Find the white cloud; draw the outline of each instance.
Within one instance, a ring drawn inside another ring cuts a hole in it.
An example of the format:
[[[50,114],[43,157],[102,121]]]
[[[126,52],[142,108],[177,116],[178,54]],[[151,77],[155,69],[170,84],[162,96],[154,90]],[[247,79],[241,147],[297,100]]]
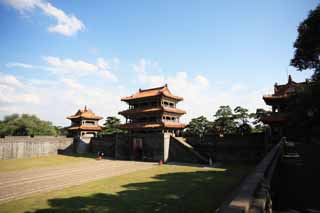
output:
[[[164,76],[157,74],[152,73],[151,70],[146,70],[150,68],[154,70],[159,70],[158,64],[159,63],[147,60],[146,60],[143,58],[139,60],[140,61],[136,64],[132,65],[133,69],[136,73],[139,82],[144,84],[148,84],[150,86],[155,86],[159,85],[164,84],[165,80]]]
[[[125,88],[120,85],[117,87],[106,85],[97,85],[93,86],[89,83],[81,82],[74,79],[66,78],[48,80],[32,79],[29,80],[25,79],[21,83],[24,87],[15,88],[12,86],[5,85],[0,83],[0,117],[12,113],[24,113],[35,114],[42,119],[53,121],[55,125],[69,125],[69,121],[64,118],[67,116],[73,114],[79,109],[84,107],[86,105],[97,114],[103,116],[117,116],[118,111],[126,107],[120,102],[120,97],[127,95],[128,93]]]
[[[201,75],[197,75],[195,78],[195,80],[200,86],[204,88],[208,87],[209,83],[207,79],[203,76]]]
[[[47,56],[49,57],[44,57],[44,59],[47,63],[49,67],[47,68],[50,70],[54,72],[55,74],[70,75],[73,77],[80,77],[90,75],[96,75],[101,77],[115,82],[117,79],[116,75],[111,72],[111,71],[106,69],[111,69],[111,65],[110,64],[106,59],[102,58],[98,58],[96,64],[89,63],[81,60],[65,59],[61,59],[58,57]]]
[[[6,74],[0,73],[0,85],[4,85],[12,87],[21,87],[23,86],[22,82],[19,81],[16,77],[12,75],[8,75]]]
[[[3,0],[5,3],[20,11],[21,12],[23,12],[27,10],[31,10],[35,8],[40,1],[41,0]]]
[[[118,78],[111,72],[107,70],[101,70],[101,72],[100,70],[98,74],[100,74],[98,75],[105,79],[108,79],[112,81],[117,82],[118,80]]]
[[[212,120],[215,113],[219,106],[224,105],[229,105],[233,108],[240,105],[247,108],[252,112],[254,112],[256,108],[262,108],[266,107],[262,99],[262,95],[268,92],[264,89],[258,89],[251,88],[245,84],[240,82],[234,82],[230,83],[222,82],[210,82],[204,75],[197,74],[191,79],[187,72],[177,72],[172,75],[162,75],[156,72],[154,72],[149,68],[156,63],[154,63],[145,59],[140,59],[137,64],[133,65],[133,69],[136,74],[136,80],[145,87],[154,87],[164,85],[166,82],[173,94],[184,97],[184,101],[178,104],[178,107],[187,111],[186,115],[182,116],[182,121],[187,122],[192,118],[203,115]]]
[[[26,113],[35,114],[43,119],[52,121],[56,124],[65,125],[69,124],[65,117],[76,112],[77,109],[82,108],[86,105],[93,110],[97,114],[103,116],[116,116],[119,111],[128,108],[125,104],[120,101],[121,97],[130,95],[140,87],[145,88],[164,85],[166,82],[173,94],[184,97],[183,101],[179,103],[177,107],[186,110],[187,114],[182,116],[181,121],[187,123],[192,118],[203,115],[212,120],[214,114],[220,105],[229,105],[233,108],[239,105],[247,108],[252,112],[258,107],[266,107],[262,99],[262,95],[269,92],[264,88],[252,88],[244,82],[230,82],[224,79],[219,79],[220,82],[211,81],[204,75],[183,71],[167,74],[161,72],[158,63],[148,60],[142,59],[132,66],[133,72],[126,73],[125,79],[119,79],[109,70],[100,68],[109,68],[113,69],[114,64],[113,60],[98,59],[93,63],[79,60],[67,59],[63,59],[56,57],[46,57],[51,60],[46,69],[58,73],[53,78],[44,80],[32,78],[33,79],[20,78],[16,76],[0,73],[0,117],[9,113]],[[118,84],[106,84],[95,80],[102,78],[118,80]],[[128,79],[132,79],[136,84],[133,88],[129,88],[127,83]],[[90,75],[94,78],[77,78],[77,76],[85,76]],[[79,71],[78,66],[86,67]],[[272,90],[272,85],[267,89]]]
[[[112,60],[113,64],[115,65],[119,65],[120,63],[120,59],[116,57],[115,56]]]
[[[33,68],[33,65],[29,64],[22,63],[16,62],[10,62],[12,63],[7,63],[6,66],[10,68],[18,67],[22,68],[29,69]]]
[[[66,79],[62,79],[62,82],[68,87],[72,89],[79,90],[84,88],[81,84],[72,79],[68,79],[64,78]]]
[[[109,63],[103,58],[98,58],[97,61],[97,67],[101,69],[109,69],[110,67]]]
[[[55,7],[51,4],[48,2],[44,0],[4,0],[4,2],[21,12],[30,11],[36,8],[37,8],[43,11],[45,15],[55,18],[57,22],[57,24],[49,26],[48,29],[49,32],[53,32],[61,34],[65,36],[71,36],[75,35],[78,31],[82,31],[85,29],[85,25],[76,17],[73,15],[68,15],[62,10]]]
[[[1,73],[0,74],[0,102],[2,106],[2,104],[13,103],[31,103],[35,104],[39,103],[39,99],[36,95],[24,90],[26,86],[14,76],[12,75],[8,75]]]
[[[56,70],[66,72],[64,73],[82,74],[86,75],[94,72],[98,69],[96,65],[85,62],[80,60],[64,59],[60,59],[59,57],[55,57],[49,56],[50,57],[45,57],[44,59],[48,64],[50,66],[56,69]]]

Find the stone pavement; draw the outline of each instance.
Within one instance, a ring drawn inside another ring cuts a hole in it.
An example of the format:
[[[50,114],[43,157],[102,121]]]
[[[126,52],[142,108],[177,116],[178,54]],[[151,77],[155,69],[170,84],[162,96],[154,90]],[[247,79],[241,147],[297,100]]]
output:
[[[62,189],[66,187],[83,184],[84,183],[100,179],[124,174],[140,170],[148,169],[153,167],[157,164],[153,163],[129,161],[101,160],[99,161],[85,162],[60,166],[43,168],[37,168],[14,172],[0,173],[0,204],[11,200],[23,198],[38,192],[47,192],[53,190]]]

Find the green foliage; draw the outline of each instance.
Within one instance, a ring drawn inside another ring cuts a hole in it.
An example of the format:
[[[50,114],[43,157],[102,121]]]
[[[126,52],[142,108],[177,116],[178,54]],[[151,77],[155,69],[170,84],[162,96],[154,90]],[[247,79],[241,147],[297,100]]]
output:
[[[320,21],[320,4],[315,9],[310,12],[308,17],[302,22],[298,28],[298,37],[294,43],[295,51],[294,57],[291,61],[291,65],[295,67],[300,71],[310,69],[314,70],[313,79],[320,79],[320,29],[319,25]]]
[[[215,129],[221,134],[232,134],[236,132],[236,127],[235,118],[231,108],[227,105],[228,106],[220,106],[215,115],[213,116],[215,117],[214,124]]]
[[[194,118],[190,121],[188,125],[186,130],[187,134],[188,134],[192,135],[197,136],[201,139],[203,138],[203,136],[207,134],[210,129],[212,125],[210,121],[208,121],[206,117],[202,116],[199,117],[195,118]]]
[[[251,127],[249,124],[249,119],[250,119],[252,115],[250,113],[249,115],[249,110],[240,106],[239,106],[235,108],[234,111],[235,112],[234,117],[236,119],[239,133],[241,134],[250,133],[252,128]]]
[[[271,112],[261,108],[257,108],[255,113],[251,113],[250,116],[253,119],[252,124],[255,126],[252,128],[252,132],[255,133],[263,132],[265,131],[265,127],[263,123],[262,124],[261,119],[269,113]]]
[[[304,89],[299,91],[293,96],[292,96],[288,105],[288,110],[289,120],[292,125],[304,127],[308,127],[316,125],[320,125],[320,99],[316,97],[320,97],[320,81],[314,81],[304,86]]]
[[[104,130],[99,134],[102,135],[110,135],[119,133],[123,133],[124,131],[119,128],[119,126],[121,123],[119,118],[113,116],[109,116],[108,118],[107,116],[105,123],[103,124],[104,126]]]
[[[67,129],[61,126],[55,126],[55,128],[59,135],[63,136],[67,136],[68,134],[68,133]]]
[[[33,136],[42,135],[51,136],[55,136],[59,135],[59,131],[57,131],[56,127],[52,125],[52,123],[48,121],[43,121],[34,115],[22,114],[23,115],[15,114],[11,114],[13,115],[6,116],[3,121],[0,121],[0,135],[3,136]]]

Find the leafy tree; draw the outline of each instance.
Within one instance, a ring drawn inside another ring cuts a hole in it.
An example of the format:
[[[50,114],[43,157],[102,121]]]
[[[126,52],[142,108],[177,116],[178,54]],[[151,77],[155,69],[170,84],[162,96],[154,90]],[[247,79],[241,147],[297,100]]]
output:
[[[121,123],[119,118],[112,116],[110,116],[106,118],[104,125],[104,130],[99,134],[104,135],[110,135],[119,133],[123,133],[124,131],[119,128],[119,126]]]
[[[200,142],[202,139],[208,132],[211,127],[211,122],[207,120],[207,118],[203,116],[199,116],[201,117],[194,118],[191,120],[187,126],[186,130],[187,134],[198,136],[200,138]]]
[[[250,133],[251,131],[251,126],[249,124],[249,120],[251,116],[251,114],[249,114],[249,110],[240,106],[239,106],[235,108],[234,111],[235,112],[234,117],[238,122],[239,133],[240,132],[242,134],[246,133]]]
[[[65,128],[61,126],[55,126],[56,131],[60,134],[59,135],[63,136],[67,136],[68,134],[68,130]]]
[[[297,68],[301,71],[303,70],[310,69],[314,70],[313,79],[320,79],[320,29],[319,25],[320,21],[320,4],[314,10],[310,11],[309,16],[299,25],[298,30],[298,37],[294,43],[295,51],[294,57],[291,61],[291,65]]]
[[[232,112],[232,109],[228,105],[226,106],[220,106],[215,115],[213,116],[215,117],[214,124],[215,127],[220,134],[230,134],[235,133],[236,127],[235,118]]]
[[[250,117],[254,119],[252,123],[254,125],[254,129],[253,127],[252,132],[258,133],[259,132],[263,132],[265,131],[265,127],[263,123],[262,124],[261,119],[269,113],[271,112],[261,108],[259,108],[255,110],[257,111],[256,112],[251,114]]]
[[[34,115],[22,114],[23,115],[15,114],[13,114],[5,117],[3,121],[0,121],[0,135],[5,136],[30,136],[35,135],[57,136],[59,133],[54,125],[53,127],[52,122],[40,120],[39,118]]]

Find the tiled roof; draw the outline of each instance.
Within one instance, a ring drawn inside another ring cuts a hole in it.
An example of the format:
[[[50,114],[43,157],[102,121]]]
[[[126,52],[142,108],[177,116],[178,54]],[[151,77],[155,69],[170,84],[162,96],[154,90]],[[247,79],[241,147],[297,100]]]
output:
[[[281,113],[273,113],[262,117],[261,120],[263,123],[268,124],[282,123],[286,123],[288,120],[288,118],[287,114]]]
[[[120,99],[123,101],[127,101],[136,99],[140,99],[145,98],[159,96],[163,96],[174,99],[178,101],[184,100],[182,99],[184,98],[177,96],[173,95],[168,88],[168,86],[166,85],[164,86],[155,88],[147,89],[143,90],[141,89],[136,93],[130,96],[124,97]]]
[[[172,122],[164,122],[164,126],[168,128],[185,128],[186,126],[186,125],[182,123]]]
[[[284,101],[286,100],[291,96],[287,95],[277,95],[279,96],[271,95],[264,95],[263,98],[266,103],[272,103],[273,101],[277,102],[280,101]]]
[[[88,109],[85,107],[82,111],[81,109],[77,111],[75,115],[69,116],[68,115],[67,119],[70,119],[83,118],[97,120],[99,120],[103,118],[103,117],[95,115],[90,109]]]
[[[124,129],[142,129],[159,128],[165,128],[163,127],[169,128],[180,129],[185,128],[186,125],[181,123],[173,122],[149,122],[147,123],[134,123],[122,124],[120,127]]]
[[[71,126],[66,128],[69,130],[88,130],[97,131],[101,131],[102,129],[102,127],[100,126],[86,126],[82,125],[80,126]]]
[[[131,109],[119,112],[119,114],[124,115],[125,115],[140,113],[159,112],[167,112],[179,114],[183,114],[187,113],[183,110],[177,108],[163,107],[154,107],[150,108],[145,108]]]
[[[297,89],[301,88],[306,85],[306,82],[297,83],[293,81],[290,75],[289,75],[287,83],[282,85],[275,84],[274,87],[274,94],[270,95],[264,95],[263,97],[264,101],[268,104],[273,104],[271,103],[282,101],[286,101],[290,96],[292,94],[297,91]]]
[[[274,87],[274,96],[284,96],[296,91],[296,89],[303,87],[305,84],[305,82],[297,83],[292,80],[291,75],[289,75],[287,84],[279,85],[276,84]]]

